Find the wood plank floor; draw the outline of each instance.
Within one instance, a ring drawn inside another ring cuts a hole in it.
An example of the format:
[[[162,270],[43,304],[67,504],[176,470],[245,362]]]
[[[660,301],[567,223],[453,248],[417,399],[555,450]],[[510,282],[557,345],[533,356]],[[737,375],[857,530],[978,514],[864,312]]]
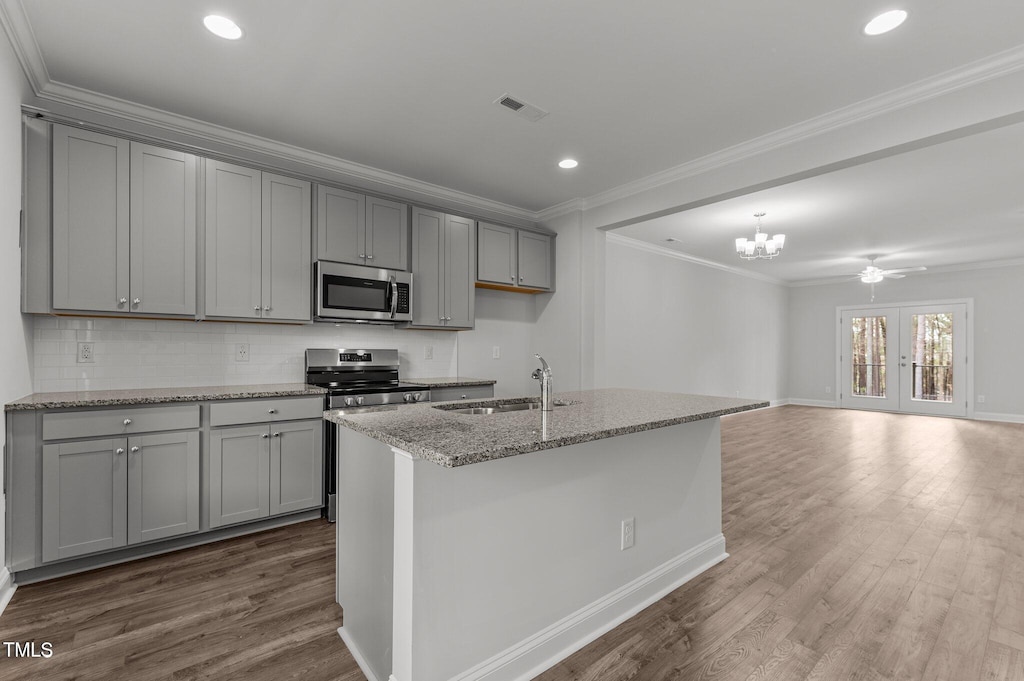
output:
[[[756,681],[949,679],[959,681],[1024,679],[1024,426],[804,407],[782,407],[723,418],[723,520],[729,558],[537,678],[543,681],[696,680]],[[0,621],[0,641],[52,641],[53,659],[7,659],[0,653],[0,679],[7,681],[61,679],[294,679],[354,681],[364,679],[336,633],[342,611],[333,601],[333,533],[330,525],[316,521],[19,589]]]

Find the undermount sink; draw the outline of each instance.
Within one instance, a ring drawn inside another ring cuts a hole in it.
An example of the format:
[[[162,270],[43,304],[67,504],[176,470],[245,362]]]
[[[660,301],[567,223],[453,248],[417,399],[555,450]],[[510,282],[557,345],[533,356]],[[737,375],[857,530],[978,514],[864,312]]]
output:
[[[530,401],[527,402],[499,403],[493,406],[483,407],[457,408],[434,407],[452,413],[474,415],[489,415],[529,410],[538,410],[542,407],[540,401]],[[556,407],[566,406],[566,403],[557,399],[552,405]]]

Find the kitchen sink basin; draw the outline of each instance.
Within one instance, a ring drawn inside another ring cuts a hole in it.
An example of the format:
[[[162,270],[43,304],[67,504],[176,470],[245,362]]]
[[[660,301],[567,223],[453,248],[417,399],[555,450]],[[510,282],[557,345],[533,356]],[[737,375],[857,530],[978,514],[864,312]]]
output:
[[[530,401],[527,402],[498,403],[493,406],[481,407],[458,408],[434,407],[452,413],[474,415],[489,415],[530,410],[538,410],[542,407],[540,401]],[[556,399],[553,404],[554,407],[566,406],[565,402]]]

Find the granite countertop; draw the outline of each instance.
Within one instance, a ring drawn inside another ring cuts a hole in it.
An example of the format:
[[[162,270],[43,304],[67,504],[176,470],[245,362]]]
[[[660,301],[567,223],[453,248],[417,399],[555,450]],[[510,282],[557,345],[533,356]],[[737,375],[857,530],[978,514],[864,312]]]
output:
[[[5,411],[48,409],[124,405],[130,405],[271,397],[314,395],[323,395],[327,390],[302,383],[252,385],[181,387],[118,390],[35,393],[5,405]]]
[[[550,411],[544,424],[541,410],[527,410],[488,415],[457,414],[427,404],[419,405],[363,408],[357,413],[346,413],[342,410],[326,412],[325,418],[444,467],[453,467],[695,421],[768,406],[766,401],[622,389],[603,389],[556,394],[555,400],[566,404]],[[486,406],[502,403],[536,401],[535,397],[439,403],[453,409]]]
[[[434,388],[471,386],[482,385],[493,385],[497,381],[493,379],[485,379],[466,377],[430,377],[428,378],[402,378],[403,382]]]

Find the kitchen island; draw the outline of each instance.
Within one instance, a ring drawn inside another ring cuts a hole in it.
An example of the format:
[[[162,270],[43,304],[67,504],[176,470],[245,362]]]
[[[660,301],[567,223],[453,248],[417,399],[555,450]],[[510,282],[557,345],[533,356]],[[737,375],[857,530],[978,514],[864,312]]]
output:
[[[338,630],[370,681],[412,681],[528,679],[728,556],[721,530],[721,461],[719,416],[768,405],[758,401],[630,390],[608,389],[559,394],[555,410],[526,409],[479,413],[495,406],[531,402],[528,398],[328,412],[325,417],[338,425],[337,597],[344,610],[344,625]]]

